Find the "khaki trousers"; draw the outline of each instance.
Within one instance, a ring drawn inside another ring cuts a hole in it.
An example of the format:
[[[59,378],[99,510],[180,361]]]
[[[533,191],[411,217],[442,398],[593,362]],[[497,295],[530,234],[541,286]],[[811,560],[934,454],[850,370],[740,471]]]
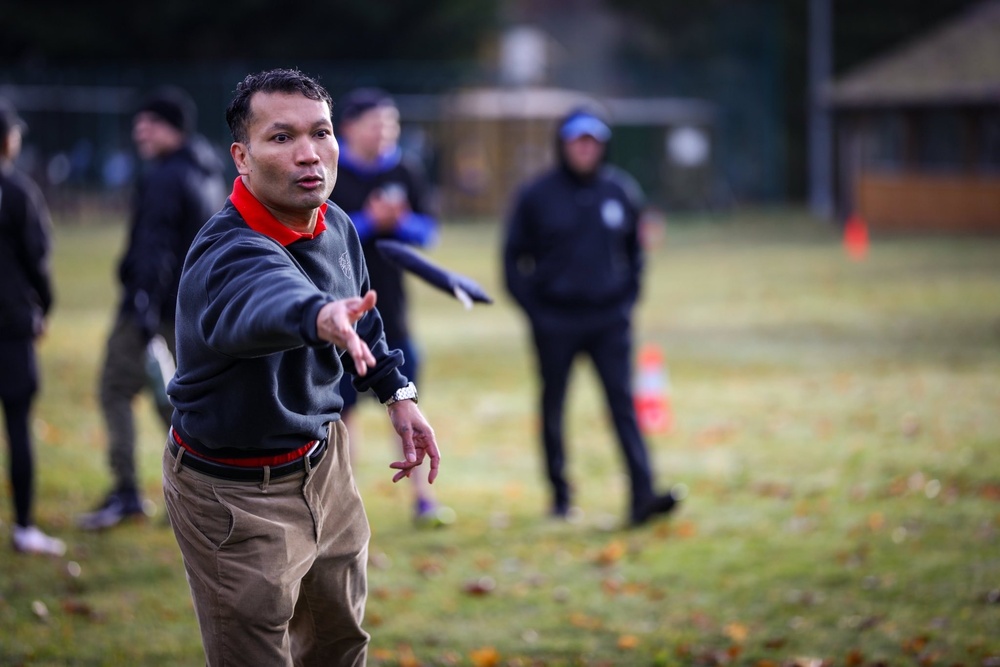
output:
[[[366,566],[370,528],[350,467],[346,429],[341,421],[331,423],[328,451],[316,467],[291,475],[264,483],[221,480],[183,466],[184,449],[174,458],[167,449],[164,456],[163,483],[167,510],[182,555],[209,667],[232,665],[266,667],[365,665],[369,636],[361,627],[367,591]]]

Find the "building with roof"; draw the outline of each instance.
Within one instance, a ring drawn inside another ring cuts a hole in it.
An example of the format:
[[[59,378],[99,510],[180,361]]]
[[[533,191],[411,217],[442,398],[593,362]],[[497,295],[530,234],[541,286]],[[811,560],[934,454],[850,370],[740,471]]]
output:
[[[836,203],[840,216],[859,214],[874,229],[908,231],[947,231],[1000,233],[1000,0],[991,0],[975,6],[935,30],[848,73],[825,90],[825,99],[834,114],[836,167]]]

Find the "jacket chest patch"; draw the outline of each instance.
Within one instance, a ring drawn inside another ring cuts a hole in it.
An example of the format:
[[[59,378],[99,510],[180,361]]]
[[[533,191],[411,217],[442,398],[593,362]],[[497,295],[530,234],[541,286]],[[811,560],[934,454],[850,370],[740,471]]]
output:
[[[625,212],[621,202],[615,199],[609,199],[604,201],[601,207],[601,215],[604,225],[610,229],[618,229],[623,226],[625,219]]]

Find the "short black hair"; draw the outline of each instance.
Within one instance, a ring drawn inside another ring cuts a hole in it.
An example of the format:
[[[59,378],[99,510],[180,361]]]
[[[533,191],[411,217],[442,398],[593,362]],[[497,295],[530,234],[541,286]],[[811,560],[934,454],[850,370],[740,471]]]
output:
[[[248,75],[236,87],[235,95],[226,110],[226,120],[234,141],[245,144],[248,139],[247,129],[251,114],[250,102],[253,95],[258,92],[267,93],[300,93],[309,99],[327,102],[332,114],[333,100],[327,90],[314,79],[295,69],[276,68]]]

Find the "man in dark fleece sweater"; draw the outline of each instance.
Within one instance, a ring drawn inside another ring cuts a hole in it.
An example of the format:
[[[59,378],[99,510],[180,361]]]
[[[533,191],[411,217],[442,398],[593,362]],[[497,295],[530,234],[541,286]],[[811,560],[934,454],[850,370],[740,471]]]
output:
[[[671,494],[656,494],[646,446],[639,430],[631,390],[632,311],[639,296],[642,258],[638,227],[644,203],[640,188],[627,173],[603,163],[611,130],[597,114],[585,109],[576,109],[558,124],[556,143],[558,165],[525,186],[517,196],[507,223],[503,260],[507,289],[525,312],[531,326],[541,380],[542,437],[547,473],[552,489],[552,515],[571,519],[571,488],[564,474],[563,412],[569,373],[576,355],[587,354],[593,362],[601,380],[631,484],[630,523],[635,526],[675,508],[676,498]]]
[[[95,511],[78,516],[77,524],[84,529],[102,529],[114,526],[129,516],[146,514],[150,501],[142,499],[136,471],[135,452],[136,437],[133,400],[148,384],[146,365],[148,344],[154,336],[161,336],[172,353],[174,348],[174,313],[182,261],[195,234],[226,198],[221,162],[206,141],[195,133],[196,111],[193,101],[180,89],[168,87],[155,91],[142,101],[133,119],[133,140],[139,157],[146,161],[146,169],[139,179],[133,196],[128,244],[117,268],[122,296],[107,343],[99,384],[100,404],[108,435],[108,451],[114,486]],[[164,402],[157,406],[165,426],[169,425],[172,408]]]
[[[336,180],[339,147],[332,130],[330,95],[317,82],[295,70],[278,69],[248,76],[239,86],[226,114],[234,140],[230,150],[239,174],[227,204],[201,229],[186,258],[180,285],[177,314],[177,371],[167,390],[176,409],[163,460],[163,486],[168,512],[184,561],[208,665],[364,665],[369,635],[361,627],[366,597],[366,563],[370,529],[351,471],[338,382],[344,372],[353,377],[356,390],[371,390],[387,407],[388,417],[401,439],[402,459],[390,464],[397,482],[429,459],[428,482],[435,481],[440,460],[434,433],[416,405],[416,390],[399,371],[402,353],[388,348],[357,232],[344,212],[327,200]]]

